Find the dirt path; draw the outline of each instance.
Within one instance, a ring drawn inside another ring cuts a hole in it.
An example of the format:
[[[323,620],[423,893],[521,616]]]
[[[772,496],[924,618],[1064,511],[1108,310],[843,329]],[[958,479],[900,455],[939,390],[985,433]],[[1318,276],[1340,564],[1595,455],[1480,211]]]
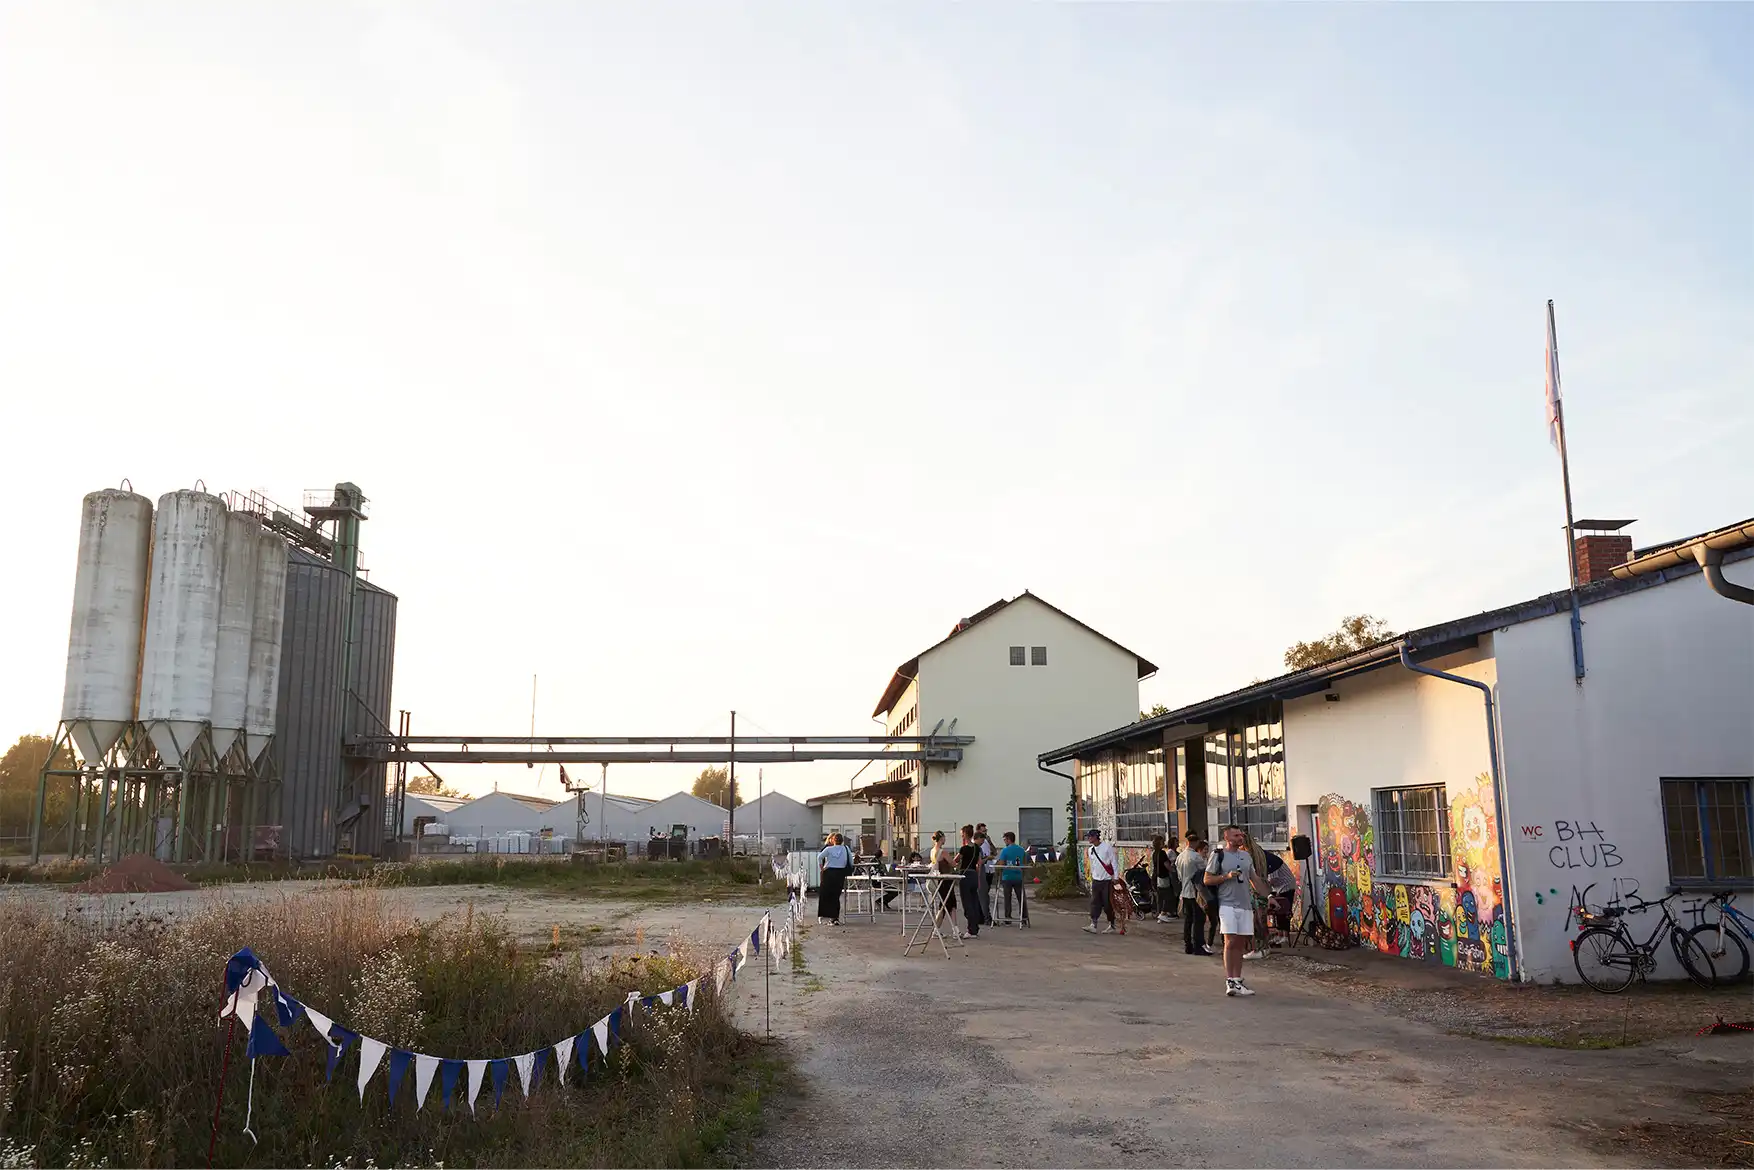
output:
[[[804,946],[805,969],[773,980],[773,1028],[798,1058],[808,1088],[775,1108],[750,1161],[775,1166],[893,1165],[1498,1166],[1635,1165],[1676,1161],[1674,1152],[1614,1140],[1622,1126],[1714,1121],[1705,1092],[1740,1090],[1754,1082],[1754,1037],[1681,1039],[1607,1051],[1558,1050],[1461,1037],[1270,960],[1251,972],[1258,998],[1225,999],[1217,961],[1186,956],[1166,928],[1150,927],[1123,938],[1084,936],[1078,917],[1044,905],[1031,932],[989,928],[962,953],[903,959],[896,924],[809,928]]]

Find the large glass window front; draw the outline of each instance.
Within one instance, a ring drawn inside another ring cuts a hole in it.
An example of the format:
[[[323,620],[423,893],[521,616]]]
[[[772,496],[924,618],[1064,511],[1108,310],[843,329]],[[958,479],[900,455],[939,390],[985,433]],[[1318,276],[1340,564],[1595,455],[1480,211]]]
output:
[[[1163,748],[1154,747],[1131,750],[1113,760],[1116,786],[1116,834],[1118,841],[1147,843],[1153,835],[1166,832],[1168,823],[1167,788]]]
[[[1208,733],[1205,738],[1208,831],[1215,836],[1226,823],[1238,824],[1264,847],[1284,849],[1288,844],[1289,834],[1282,712],[1277,703],[1246,715],[1229,728]]]

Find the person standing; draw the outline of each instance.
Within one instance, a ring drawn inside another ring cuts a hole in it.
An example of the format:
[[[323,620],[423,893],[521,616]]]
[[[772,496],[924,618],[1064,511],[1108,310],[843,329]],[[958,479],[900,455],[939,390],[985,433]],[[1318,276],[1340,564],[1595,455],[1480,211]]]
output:
[[[831,925],[840,926],[841,896],[852,867],[852,855],[839,832],[830,835],[830,842],[820,855],[821,874],[819,892],[818,921],[827,920]]]
[[[1206,915],[1204,911],[1204,888],[1200,879],[1206,860],[1201,851],[1202,844],[1196,833],[1188,832],[1185,842],[1185,847],[1177,857],[1176,864],[1181,886],[1185,953],[1192,955],[1209,956],[1213,953],[1206,941]]]
[[[980,848],[975,839],[973,825],[964,825],[961,829],[961,843],[958,850],[956,864],[960,877],[959,885],[964,919],[967,925],[966,936],[971,939],[978,937],[980,926],[986,921],[985,906],[980,894],[981,868]]]
[[[1107,923],[1099,933],[1115,933],[1115,913],[1113,903],[1113,885],[1118,875],[1118,862],[1114,847],[1111,843],[1102,841],[1100,829],[1092,828],[1086,834],[1086,866],[1091,888],[1090,923],[1083,928],[1086,933],[1098,934],[1098,920],[1106,913]]]
[[[1265,893],[1264,880],[1256,871],[1246,845],[1245,833],[1238,826],[1226,825],[1224,832],[1225,842],[1222,848],[1213,850],[1202,881],[1217,894],[1220,932],[1223,938],[1222,960],[1226,979],[1225,992],[1227,997],[1250,996],[1257,994],[1242,980],[1243,956],[1251,947],[1255,928],[1253,899],[1256,892]]]
[[[1176,916],[1178,898],[1175,893],[1176,877],[1174,864],[1166,848],[1166,842],[1163,834],[1156,834],[1151,839],[1152,857],[1151,865],[1157,914],[1155,919],[1161,923],[1167,923]]]
[[[993,919],[993,905],[991,888],[993,869],[993,860],[998,850],[992,842],[985,822],[975,824],[975,842],[979,849],[979,858],[978,891],[986,920],[989,924]]]
[[[1003,923],[1009,925],[1013,922],[1012,901],[1015,896],[1023,924],[1027,926],[1029,919],[1023,877],[1023,868],[1028,862],[1028,854],[1016,841],[1016,834],[1008,831],[1004,835],[1004,846],[997,855],[1003,894]]]

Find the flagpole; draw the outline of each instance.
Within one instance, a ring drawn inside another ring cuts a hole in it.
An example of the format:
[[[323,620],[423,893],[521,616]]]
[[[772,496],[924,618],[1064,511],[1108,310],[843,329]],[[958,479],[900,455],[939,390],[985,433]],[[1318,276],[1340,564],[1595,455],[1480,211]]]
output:
[[[1548,376],[1552,383],[1549,391],[1550,405],[1553,415],[1556,444],[1560,455],[1565,506],[1565,534],[1569,573],[1568,584],[1571,614],[1571,629],[1574,660],[1574,679],[1580,682],[1585,677],[1580,608],[1577,592],[1578,575],[1572,499],[1562,397],[1559,381],[1559,358],[1553,300],[1547,302],[1548,339],[1550,348]]]

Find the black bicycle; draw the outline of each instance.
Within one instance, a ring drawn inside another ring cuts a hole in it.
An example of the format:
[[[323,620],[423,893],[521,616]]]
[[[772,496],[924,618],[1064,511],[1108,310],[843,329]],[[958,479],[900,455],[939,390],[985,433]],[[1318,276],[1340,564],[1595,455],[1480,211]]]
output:
[[[1754,919],[1735,905],[1735,891],[1725,891],[1716,894],[1693,911],[1700,924],[1687,931],[1688,936],[1699,942],[1713,961],[1717,981],[1721,984],[1737,983],[1746,978],[1750,968],[1749,941],[1754,941]],[[1717,917],[1708,920],[1708,915],[1715,911]]]
[[[1706,947],[1679,924],[1671,910],[1671,903],[1682,894],[1678,892],[1654,902],[1636,900],[1629,906],[1610,906],[1597,913],[1580,906],[1573,911],[1584,927],[1571,943],[1576,968],[1583,981],[1599,993],[1614,994],[1624,990],[1636,979],[1647,979],[1657,966],[1657,949],[1666,937],[1687,975],[1702,987],[1711,987],[1716,980],[1714,964]],[[1629,913],[1642,913],[1653,908],[1661,909],[1662,919],[1643,943],[1635,941],[1623,917]]]

